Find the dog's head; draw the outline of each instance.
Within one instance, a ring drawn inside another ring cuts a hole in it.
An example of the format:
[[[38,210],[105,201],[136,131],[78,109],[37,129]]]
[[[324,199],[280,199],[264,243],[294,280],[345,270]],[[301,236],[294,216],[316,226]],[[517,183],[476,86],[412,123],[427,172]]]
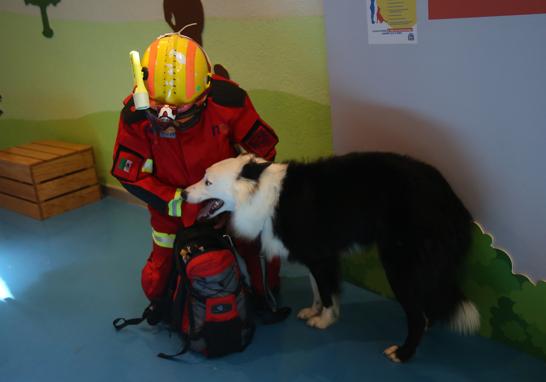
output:
[[[206,202],[199,214],[198,219],[207,219],[215,217],[224,212],[232,212],[239,206],[250,198],[256,189],[261,174],[271,163],[250,154],[243,154],[235,158],[231,158],[218,162],[207,169],[204,176],[199,182],[192,185],[185,189],[183,193],[183,197],[186,202],[195,204],[199,203]]]

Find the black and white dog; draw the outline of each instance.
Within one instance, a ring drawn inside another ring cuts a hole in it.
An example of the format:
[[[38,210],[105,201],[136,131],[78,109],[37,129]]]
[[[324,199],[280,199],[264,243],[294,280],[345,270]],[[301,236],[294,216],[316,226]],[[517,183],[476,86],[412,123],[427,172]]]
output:
[[[403,345],[390,347],[385,350],[387,357],[396,362],[406,361],[413,355],[427,326],[436,321],[448,322],[458,332],[470,333],[479,329],[479,314],[475,306],[463,296],[458,283],[460,267],[470,246],[472,217],[445,179],[435,168],[409,157],[390,153],[370,152],[331,157],[308,163],[293,162],[272,163],[248,154],[218,162],[209,168],[201,181],[187,188],[182,196],[190,203],[206,202],[201,212],[203,218],[213,217],[225,211],[232,211],[230,224],[235,233],[250,240],[260,237],[263,251],[269,256],[280,256],[305,264],[310,270],[314,297],[312,305],[299,311],[298,316],[310,326],[325,329],[339,319],[340,253],[353,247],[377,244],[383,266],[395,296],[403,308],[407,317],[408,335]]]

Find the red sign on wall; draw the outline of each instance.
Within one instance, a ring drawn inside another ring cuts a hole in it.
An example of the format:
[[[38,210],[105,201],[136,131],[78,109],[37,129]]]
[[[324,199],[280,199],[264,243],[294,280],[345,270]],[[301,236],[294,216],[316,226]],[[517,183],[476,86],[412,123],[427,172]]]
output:
[[[467,18],[474,17],[500,16],[530,14],[546,13],[546,0],[429,0],[429,19]]]

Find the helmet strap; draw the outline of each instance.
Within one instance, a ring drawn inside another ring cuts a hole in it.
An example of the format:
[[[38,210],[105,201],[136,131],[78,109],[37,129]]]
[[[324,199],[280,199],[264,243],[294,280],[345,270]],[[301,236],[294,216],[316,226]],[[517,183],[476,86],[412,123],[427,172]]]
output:
[[[152,126],[152,128],[155,132],[159,132],[164,130],[171,126],[175,127],[178,131],[184,131],[195,125],[201,118],[201,114],[203,110],[206,105],[206,101],[199,105],[195,105],[190,109],[184,113],[176,115],[175,119],[172,120],[167,123],[168,124],[160,122],[160,118],[150,109],[146,109],[146,115]],[[182,122],[178,119],[192,117],[187,120]]]

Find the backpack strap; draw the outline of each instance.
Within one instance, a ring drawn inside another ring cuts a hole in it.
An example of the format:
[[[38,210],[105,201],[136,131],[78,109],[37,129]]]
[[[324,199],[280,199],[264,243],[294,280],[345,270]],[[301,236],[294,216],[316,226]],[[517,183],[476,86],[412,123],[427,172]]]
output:
[[[238,265],[241,272],[243,282],[245,286],[248,290],[252,290],[250,281],[250,277],[247,269],[246,264],[237,250],[231,237],[226,233],[222,235],[222,239],[226,242],[229,248],[233,253]]]
[[[174,354],[159,353],[157,356],[163,359],[167,359],[172,360],[177,357],[185,353],[189,350],[189,346],[190,342],[186,335],[185,337],[184,335],[184,344],[182,348],[178,353]]]
[[[139,325],[142,321],[147,320],[152,326],[159,321],[156,321],[154,316],[156,312],[154,305],[151,304],[147,307],[146,307],[140,318],[124,319],[126,318],[117,318],[113,321],[113,325],[117,331],[118,331],[129,325]]]
[[[260,254],[260,266],[262,274],[263,287],[267,309],[260,314],[262,322],[265,324],[273,324],[285,320],[291,312],[291,307],[279,307],[276,299],[269,286],[268,279],[267,260],[264,254]],[[223,238],[228,244],[235,256],[241,270],[241,274],[243,275],[243,281],[249,290],[252,290],[250,282],[250,278],[244,261],[238,252],[231,238],[228,234],[224,234]]]
[[[291,307],[279,307],[275,297],[269,287],[268,278],[267,260],[264,254],[260,254],[260,263],[262,274],[262,278],[265,295],[265,300],[269,309],[265,310],[261,315],[261,319],[264,324],[274,324],[283,321],[290,315],[291,311]]]

